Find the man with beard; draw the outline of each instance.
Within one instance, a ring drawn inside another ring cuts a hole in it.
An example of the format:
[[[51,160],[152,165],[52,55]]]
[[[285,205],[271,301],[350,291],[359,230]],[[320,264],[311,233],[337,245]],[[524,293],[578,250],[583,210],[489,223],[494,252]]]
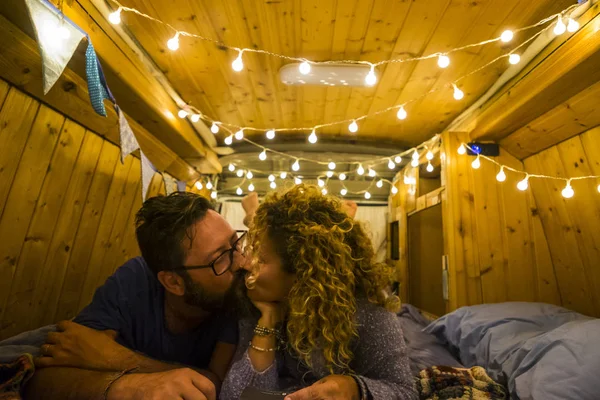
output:
[[[71,322],[58,323],[58,331],[49,334],[36,364],[40,368],[26,387],[25,398],[64,399],[173,399],[214,400],[234,353],[237,342],[237,320],[229,314],[227,304],[237,272],[245,260],[242,251],[245,234],[236,232],[211,206],[209,201],[200,196],[189,193],[178,192],[171,195],[152,198],[145,202],[136,217],[136,236],[142,255],[125,263],[97,290],[91,303]]]

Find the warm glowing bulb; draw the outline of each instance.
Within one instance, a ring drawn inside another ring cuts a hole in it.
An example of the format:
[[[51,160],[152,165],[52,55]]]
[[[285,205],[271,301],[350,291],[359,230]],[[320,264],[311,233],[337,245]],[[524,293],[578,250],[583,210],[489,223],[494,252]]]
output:
[[[466,154],[466,149],[465,145],[461,143],[461,144],[458,149],[458,151],[457,151],[459,155],[463,155]]]
[[[331,170],[335,170],[336,166],[336,163],[332,161],[330,163],[329,161],[328,168]]]
[[[243,191],[239,186],[236,190],[236,194],[238,195],[242,195],[243,193]]]
[[[121,13],[122,9],[120,6],[117,10],[111,13],[110,13],[108,18],[110,23],[114,24],[116,25],[121,23]]]
[[[426,154],[426,159],[428,160],[432,160],[434,157],[434,155],[432,151],[430,150],[428,150]]]
[[[434,168],[432,164],[430,163],[432,162],[428,162],[428,164],[426,168],[427,172],[431,172],[430,173],[434,171]]]
[[[327,177],[329,178],[333,177],[334,173],[333,171],[327,171],[326,174]]]
[[[398,193],[398,190],[396,186],[392,186],[391,191],[393,195],[394,193],[394,195]]]
[[[453,84],[454,90],[453,96],[455,100],[460,100],[464,98],[464,92],[458,88],[455,84]]]
[[[180,111],[179,109],[178,116],[181,118],[186,118],[188,116],[188,112],[185,110],[181,109]]]
[[[339,180],[344,181],[346,178],[346,174],[344,173],[342,173],[338,175],[339,179]]]
[[[502,33],[500,38],[502,42],[507,43],[511,41],[514,37],[514,33],[510,30],[507,30]]]
[[[175,51],[179,48],[179,32],[177,32],[174,37],[168,40],[167,45],[167,46],[170,50]]]
[[[527,175],[523,180],[518,182],[517,187],[519,190],[524,191],[528,189],[528,182],[529,176]]]
[[[238,57],[232,62],[232,69],[237,72],[239,72],[243,70],[244,66],[242,58],[242,51],[239,51]]]
[[[206,188],[209,190],[211,190],[213,187],[212,183],[209,181],[208,183],[207,181]]]
[[[299,161],[297,159],[294,164],[292,166],[293,171],[299,171],[300,167]]]
[[[367,191],[364,195],[365,199],[369,199],[371,198],[371,194]]]
[[[562,19],[562,15],[558,15],[557,20],[557,22],[553,30],[555,35],[562,35],[566,30],[567,29]]]
[[[224,141],[226,145],[231,145],[233,141],[233,135],[229,135]]]
[[[215,191],[214,190],[211,194],[211,198],[213,199],[217,199],[217,192]]]
[[[415,168],[419,166],[419,160],[417,159],[413,159],[411,162],[411,166]]]
[[[235,139],[238,140],[242,140],[244,137],[244,133],[243,129],[238,130],[235,134]]]
[[[358,126],[356,122],[357,121],[352,121],[349,125],[348,129],[349,129],[350,132],[354,133],[358,131]]]
[[[377,187],[379,188],[383,187],[383,180],[379,180],[376,184]]]
[[[571,18],[568,19],[567,29],[570,33],[575,32],[579,29],[580,26],[578,22]]]
[[[308,138],[308,140],[311,144],[315,144],[318,140],[315,130],[313,129],[311,133]]]
[[[348,192],[346,188],[342,188],[340,191],[340,194],[343,196],[345,196],[347,193]]]
[[[368,176],[373,177],[375,177],[377,175],[376,171],[370,168],[368,170]]]
[[[392,159],[389,159],[388,166],[388,168],[392,170],[395,169],[396,165]]]
[[[270,130],[266,132],[266,138],[270,140],[271,140],[275,138],[275,132],[274,130]]]
[[[417,150],[415,149],[412,155],[412,160],[417,160],[418,162],[419,158],[419,155]]]
[[[200,119],[200,115],[198,114],[193,114],[190,119],[193,123],[197,123]]]
[[[248,171],[246,175],[247,180],[248,179],[252,179],[253,177],[253,175],[252,171]]]
[[[479,154],[472,163],[472,165],[471,163],[473,169],[479,169],[481,165],[480,158]]]
[[[239,169],[238,171],[237,169],[236,175],[241,178],[244,175],[245,171],[241,169]]]
[[[403,106],[398,110],[397,114],[397,118],[400,120],[405,120],[407,117],[407,113]]]
[[[270,174],[268,178],[268,179],[270,182],[274,182],[276,179],[276,177],[272,174]]]
[[[254,185],[251,183],[250,183],[248,187],[248,190],[251,192],[253,192],[255,189]]]
[[[213,134],[217,134],[219,131],[219,127],[217,123],[215,122],[213,122],[211,126],[211,131]]]
[[[444,55],[440,55],[438,58],[438,66],[441,68],[447,68],[450,64],[450,60],[448,56]]]
[[[574,190],[571,188],[570,180],[568,181],[567,182],[566,186],[561,192],[563,197],[566,198],[572,198],[574,195]]]
[[[515,65],[519,63],[521,59],[520,55],[516,54],[510,54],[509,59],[509,63],[513,65]]]
[[[359,165],[359,166],[357,170],[358,175],[363,175],[365,171],[362,165]]]
[[[365,82],[367,86],[371,86],[375,85],[377,81],[377,77],[375,73],[375,67],[376,66],[372,65],[370,70],[368,74],[367,74],[365,78]]]
[[[299,65],[299,71],[302,75],[306,75],[310,73],[311,70],[311,66],[306,60]]]
[[[282,179],[286,179],[287,175],[287,172],[281,172],[280,174],[280,178]]]
[[[234,172],[235,171],[235,167],[231,162],[228,167],[228,168],[230,172]]]
[[[272,189],[276,189],[277,188],[277,184],[275,182],[271,182],[270,184],[270,188]]]
[[[326,188],[323,188],[321,192],[322,192],[323,195],[327,195],[328,192]]]
[[[600,194],[600,185],[598,185],[597,189]]]
[[[319,187],[324,187],[325,183],[322,179],[319,178],[317,181]]]
[[[203,185],[202,182],[198,181],[195,183],[195,187],[199,190],[202,190],[203,189]]]
[[[266,150],[264,150],[259,154],[259,158],[261,161],[265,161],[267,159],[267,155]]]
[[[296,177],[294,181],[296,185],[298,185],[302,183],[302,179],[301,179],[297,177]]]
[[[506,175],[504,171],[504,167],[502,166],[499,172],[496,177],[497,181],[500,182],[504,182],[506,179]]]
[[[400,156],[396,156],[394,159],[394,161],[396,164],[400,164],[402,162],[402,158]]]

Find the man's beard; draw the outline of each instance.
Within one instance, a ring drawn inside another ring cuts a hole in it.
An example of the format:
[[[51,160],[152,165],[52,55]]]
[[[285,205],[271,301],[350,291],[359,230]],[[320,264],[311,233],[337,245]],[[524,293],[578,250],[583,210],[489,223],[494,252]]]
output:
[[[247,318],[249,317],[256,318],[260,317],[260,312],[254,305],[249,298],[247,294],[247,289],[245,283],[245,279],[248,272],[244,270],[236,272],[231,288],[231,296],[228,297],[228,303],[235,312],[238,318]]]

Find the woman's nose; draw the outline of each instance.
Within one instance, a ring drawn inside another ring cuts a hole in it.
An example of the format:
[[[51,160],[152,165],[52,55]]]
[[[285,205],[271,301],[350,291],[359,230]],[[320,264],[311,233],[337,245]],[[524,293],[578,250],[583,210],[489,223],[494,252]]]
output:
[[[248,254],[244,254],[238,253],[233,266],[232,265],[233,272],[237,272],[238,270],[243,269],[249,271],[250,271],[251,267],[250,269],[251,258]]]

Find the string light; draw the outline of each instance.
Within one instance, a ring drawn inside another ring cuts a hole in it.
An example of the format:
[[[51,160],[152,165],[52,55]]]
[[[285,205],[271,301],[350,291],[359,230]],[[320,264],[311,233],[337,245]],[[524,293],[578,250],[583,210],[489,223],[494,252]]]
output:
[[[395,169],[396,165],[392,159],[389,159],[388,166],[389,169],[391,170]]]
[[[168,40],[167,45],[167,46],[170,50],[175,51],[179,49],[179,32],[177,32],[174,37]]]
[[[270,182],[274,182],[276,179],[274,175],[272,174],[270,174],[268,178],[268,179]]]
[[[346,188],[342,188],[340,191],[340,194],[343,196],[345,196],[347,193],[348,192]]]
[[[300,169],[300,165],[298,160],[296,160],[292,166],[292,170],[295,171],[299,171]]]
[[[276,189],[277,187],[277,185],[274,181],[270,183],[270,188],[272,189]]]
[[[201,181],[197,181],[195,184],[195,186],[198,190],[202,190],[203,189],[203,185]]]
[[[188,112],[185,110],[182,109],[178,111],[178,116],[183,119],[184,117],[185,119],[188,115]]]
[[[433,152],[430,150],[428,150],[426,154],[426,159],[430,161],[433,160],[434,156]]]
[[[265,161],[267,159],[267,155],[266,150],[264,150],[259,154],[259,158],[261,161]]]
[[[295,180],[294,179],[296,185],[300,185],[302,183],[302,179],[298,177],[296,177]]]
[[[252,171],[248,171],[246,175],[247,180],[248,179],[252,179],[254,175],[253,175]]]
[[[237,72],[239,72],[243,70],[244,68],[243,60],[242,58],[243,50],[238,50],[238,56],[232,63],[232,69]]]
[[[557,17],[557,21],[553,31],[556,36],[561,35],[566,32],[566,27],[562,19],[562,16],[559,14]]]
[[[391,193],[395,195],[396,194],[398,193],[398,190],[396,186],[392,186],[391,191]]]
[[[275,137],[275,131],[272,129],[266,132],[266,138],[270,140],[274,139]]]
[[[365,199],[367,199],[367,200],[371,198],[371,195],[367,190],[364,194]]]
[[[120,6],[117,10],[109,14],[108,18],[110,23],[117,25],[121,23],[121,13],[122,9]]]
[[[504,171],[504,166],[502,166],[499,172],[496,176],[497,181],[500,182],[504,182],[506,179],[506,175]]]
[[[210,181],[206,183],[206,188],[209,190],[211,190],[213,187],[212,183]]]
[[[479,153],[471,165],[473,169],[479,169],[481,165],[480,157]]]
[[[600,185],[598,185],[597,189],[600,194]]]
[[[226,139],[225,137],[224,143],[227,145],[231,145],[233,141],[233,135],[229,135]]]
[[[192,122],[195,123],[199,122],[200,118],[200,115],[198,114],[193,114],[190,119],[191,119]]]
[[[400,156],[396,156],[394,159],[394,161],[396,164],[400,164],[402,162],[402,158]]]
[[[458,88],[456,84],[453,83],[454,91],[453,95],[454,99],[459,100],[463,99],[464,97],[464,92]]]
[[[500,38],[502,42],[507,43],[511,41],[514,37],[514,33],[510,30],[507,30],[502,33]]]
[[[514,54],[510,54],[509,59],[509,63],[513,65],[515,65],[519,63],[521,59],[520,55],[516,54],[512,53]]]
[[[243,193],[243,191],[239,186],[236,190],[236,194],[238,195],[242,195]]]
[[[363,175],[365,171],[362,165],[363,164],[359,164],[359,166],[357,170],[357,174],[362,176]]]
[[[244,129],[239,129],[235,134],[236,141],[237,140],[242,140],[244,137]]]
[[[231,162],[228,167],[228,168],[230,172],[234,172],[235,171],[235,167]]]
[[[400,120],[405,120],[407,117],[407,113],[403,106],[398,110],[397,114],[397,118]]]
[[[338,177],[340,181],[342,181],[346,180],[346,174],[344,173],[340,173]]]
[[[248,191],[253,192],[255,189],[254,185],[251,182],[248,187]]]
[[[355,120],[354,120],[349,124],[348,128],[351,133],[356,133],[358,130],[358,126]]]
[[[328,192],[326,188],[323,188],[321,191],[323,195],[327,195]]]
[[[523,191],[527,190],[529,186],[528,182],[529,178],[529,174],[526,174],[526,176],[523,180],[518,182],[517,187],[519,190]]]
[[[419,166],[419,160],[417,159],[415,160],[414,158],[411,162],[411,166],[415,168]]]
[[[412,157],[411,166],[417,168],[419,164],[419,155],[417,150],[415,149],[412,155]]]
[[[457,151],[459,155],[463,155],[466,154],[466,149],[465,145],[461,143],[461,145],[459,147]]]
[[[383,186],[383,180],[379,180],[376,184],[376,185],[378,188],[382,188]]]
[[[282,179],[286,179],[287,175],[287,172],[281,172],[280,174],[280,178]]]
[[[237,169],[236,175],[241,178],[244,175],[245,171],[241,169],[239,169],[238,171]]]
[[[217,199],[217,192],[215,191],[214,190],[211,194],[211,198],[213,199]]]
[[[213,134],[217,134],[219,131],[219,127],[217,123],[218,122],[213,122],[211,126],[211,131]]]
[[[327,171],[326,174],[327,177],[329,178],[333,177],[334,173],[333,171]]]
[[[568,199],[573,197],[574,195],[574,191],[571,185],[571,179],[568,179],[565,188],[563,189],[561,193],[563,197]]]
[[[368,176],[371,177],[375,177],[377,175],[376,171],[371,168],[369,168],[368,171]]]
[[[336,163],[332,161],[330,163],[329,161],[328,168],[331,170],[335,170],[336,166]]]
[[[315,129],[314,128],[308,138],[308,141],[312,144],[318,143],[317,142],[318,140]]]
[[[446,55],[442,55],[444,54],[438,56],[438,65],[439,67],[444,69],[448,67],[450,64],[450,58]]]
[[[428,164],[426,168],[427,172],[431,172],[430,173],[434,171],[434,168],[432,164],[430,163],[432,162],[428,162]]]
[[[370,71],[369,72],[366,76],[365,78],[365,82],[367,86],[371,86],[375,85],[377,81],[377,77],[375,73],[375,65],[371,65]]]
[[[577,31],[578,30],[580,26],[578,22],[572,18],[569,18],[568,21],[567,27],[567,31],[572,33]]]
[[[319,187],[324,187],[325,183],[322,179],[319,178],[317,181]]]
[[[311,66],[306,60],[299,65],[299,71],[302,75],[306,75],[310,73],[311,70]]]

